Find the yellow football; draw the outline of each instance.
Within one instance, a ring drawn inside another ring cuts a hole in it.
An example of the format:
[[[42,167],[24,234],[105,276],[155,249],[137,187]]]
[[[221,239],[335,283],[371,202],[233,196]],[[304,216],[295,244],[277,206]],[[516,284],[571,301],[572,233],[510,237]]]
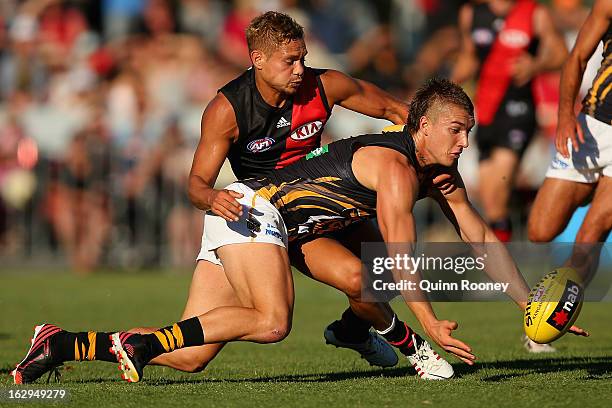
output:
[[[549,343],[559,338],[571,327],[578,316],[583,303],[584,291],[581,279],[573,268],[562,267],[554,270],[543,277],[533,288],[530,293],[524,315],[524,330],[528,337],[537,343]]]

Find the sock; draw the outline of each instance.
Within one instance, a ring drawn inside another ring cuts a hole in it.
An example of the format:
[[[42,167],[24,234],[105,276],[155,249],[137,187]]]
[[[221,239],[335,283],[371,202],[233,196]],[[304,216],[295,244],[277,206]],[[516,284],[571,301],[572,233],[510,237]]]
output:
[[[369,336],[369,331],[372,324],[360,318],[353,312],[351,308],[347,308],[342,315],[341,319],[333,324],[334,333],[338,339],[345,342],[352,343],[360,343],[366,341]]]
[[[93,360],[112,362],[116,362],[116,358],[114,354],[110,352],[111,344],[109,337],[112,332],[99,332],[90,331],[86,332],[59,332],[53,343],[54,353],[61,361],[95,361]]]
[[[180,348],[203,345],[204,343],[204,333],[198,317],[191,318],[160,329],[150,334],[143,336],[149,341],[153,358],[157,356]]]
[[[506,218],[490,223],[490,226],[498,239],[502,242],[510,242],[512,237],[512,224],[510,218],[506,216]]]
[[[405,355],[410,355],[416,352],[415,344],[412,338],[413,331],[410,328],[405,322],[399,320],[395,314],[391,324],[386,330],[376,332],[386,339],[389,344],[399,349],[400,352]],[[415,333],[416,336],[419,336]]]

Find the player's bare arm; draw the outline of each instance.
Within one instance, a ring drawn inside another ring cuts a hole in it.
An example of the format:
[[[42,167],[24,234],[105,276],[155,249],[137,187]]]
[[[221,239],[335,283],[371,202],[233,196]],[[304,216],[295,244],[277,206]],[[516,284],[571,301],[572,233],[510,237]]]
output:
[[[529,292],[529,288],[506,249],[496,236],[492,230],[474,208],[468,199],[464,184],[458,172],[454,169],[449,169],[453,174],[455,188],[450,192],[446,194],[434,188],[430,190],[431,197],[438,202],[448,219],[455,227],[462,240],[470,244],[492,243],[485,249],[496,252],[495,256],[490,255],[489,258],[495,259],[495,267],[486,268],[487,274],[496,281],[511,282],[508,294],[523,310],[526,305],[526,300]]]
[[[240,193],[227,190],[217,190],[213,187],[220,170],[232,144],[238,136],[238,127],[232,106],[223,94],[218,93],[208,105],[203,114],[201,124],[201,137],[195,153],[190,173],[188,190],[190,199],[195,206],[202,210],[209,210],[229,221],[236,221],[241,214],[241,208],[236,199],[242,197]]]
[[[415,223],[412,210],[417,198],[419,184],[416,172],[408,162],[407,158],[394,150],[380,147],[367,147],[359,150],[355,153],[352,166],[357,180],[366,187],[377,191],[377,218],[383,238],[386,243],[406,243],[407,247],[416,242],[416,234]],[[446,351],[453,354],[468,364],[472,365],[475,357],[471,352],[471,347],[457,339],[453,338],[451,334],[458,326],[456,322],[445,320],[438,320],[430,304],[422,293],[412,290],[408,297],[415,300],[406,302],[410,309],[416,316],[427,335]]]
[[[461,7],[458,20],[461,37],[461,48],[456,62],[451,75],[451,81],[458,83],[462,83],[473,77],[477,72],[479,65],[478,59],[476,55],[476,49],[471,36],[471,28],[473,20],[473,8],[469,3]]]
[[[452,180],[455,185],[451,192],[445,193],[435,188],[430,189],[430,196],[437,201],[445,215],[454,226],[464,242],[471,243],[492,243],[486,248],[490,259],[495,259],[495,267],[486,267],[486,274],[495,281],[511,282],[508,294],[521,309],[525,309],[529,288],[518,268],[503,244],[497,238],[489,226],[474,208],[468,198],[462,179],[456,168],[448,169],[452,176]],[[577,326],[573,326],[568,330],[575,335],[588,336],[588,332]]]
[[[605,33],[612,18],[612,0],[597,0],[579,33],[575,45],[563,67],[561,79],[557,130],[555,144],[557,149],[564,157],[569,158],[569,153],[567,141],[571,140],[574,151],[578,152],[580,143],[584,143],[582,128],[577,124],[574,105],[587,63],[595,51],[599,42]]]
[[[371,83],[353,78],[341,72],[333,70],[328,70],[320,76],[330,106],[337,104],[343,107],[375,118],[386,119],[396,124],[404,124],[408,115],[408,105],[404,102],[394,97]]]

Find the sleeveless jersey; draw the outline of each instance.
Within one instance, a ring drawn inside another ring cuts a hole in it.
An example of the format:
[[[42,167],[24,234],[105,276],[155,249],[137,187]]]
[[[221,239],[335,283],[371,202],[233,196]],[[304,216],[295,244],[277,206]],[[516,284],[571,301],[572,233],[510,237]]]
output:
[[[425,178],[417,163],[414,141],[404,125],[399,131],[384,132],[384,134],[369,134],[341,140],[319,148],[311,152],[303,159],[288,167],[278,170],[264,178],[243,180],[243,184],[251,188],[260,196],[270,201],[279,211],[286,225],[289,241],[327,233],[342,229],[353,223],[376,217],[376,192],[365,187],[358,182],[352,170],[352,158],[355,151],[364,146],[379,146],[393,149],[406,156],[417,171],[420,179]],[[426,181],[420,181],[419,198],[425,197],[429,186]]]
[[[471,36],[476,48],[476,53],[481,67],[486,60],[499,33],[502,29],[505,22],[505,18],[494,14],[487,3],[473,5],[473,18]],[[506,92],[507,97],[516,100],[530,100],[533,98],[531,88],[531,81],[523,86],[519,87],[511,83]],[[536,55],[539,41],[534,37],[527,47],[527,51],[532,57]]]
[[[303,80],[296,94],[289,98],[281,108],[275,108],[265,102],[257,89],[255,82],[254,69],[250,68],[237,78],[227,84],[219,90],[230,102],[234,110],[239,131],[238,141],[231,146],[228,156],[232,169],[238,179],[263,175],[274,169],[282,168],[304,156],[308,152],[320,145],[321,134],[324,126],[331,113],[320,78],[324,70],[305,69]]]
[[[612,125],[612,22],[611,22],[605,35],[602,40],[604,45],[603,58],[601,65],[590,89],[583,101],[583,107],[582,111],[586,114],[609,125]]]

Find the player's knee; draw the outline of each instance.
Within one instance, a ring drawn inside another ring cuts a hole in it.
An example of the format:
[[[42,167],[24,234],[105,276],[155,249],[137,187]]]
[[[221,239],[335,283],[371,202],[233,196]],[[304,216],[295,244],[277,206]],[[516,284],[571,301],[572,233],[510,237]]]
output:
[[[528,239],[532,242],[549,242],[555,237],[551,233],[538,222],[535,222],[530,219],[528,225]]]
[[[527,231],[528,239],[532,242],[549,242],[553,240],[558,234],[556,230],[555,224],[549,220],[541,217],[536,216],[534,211],[532,209],[527,225]]]
[[[288,336],[291,330],[291,317],[290,313],[278,312],[270,313],[263,316],[260,320],[258,337],[257,340],[263,343],[273,343],[281,341]]]
[[[358,300],[361,298],[362,272],[362,265],[361,261],[357,257],[344,265],[344,270],[342,274],[344,278],[343,292],[351,299]]]

